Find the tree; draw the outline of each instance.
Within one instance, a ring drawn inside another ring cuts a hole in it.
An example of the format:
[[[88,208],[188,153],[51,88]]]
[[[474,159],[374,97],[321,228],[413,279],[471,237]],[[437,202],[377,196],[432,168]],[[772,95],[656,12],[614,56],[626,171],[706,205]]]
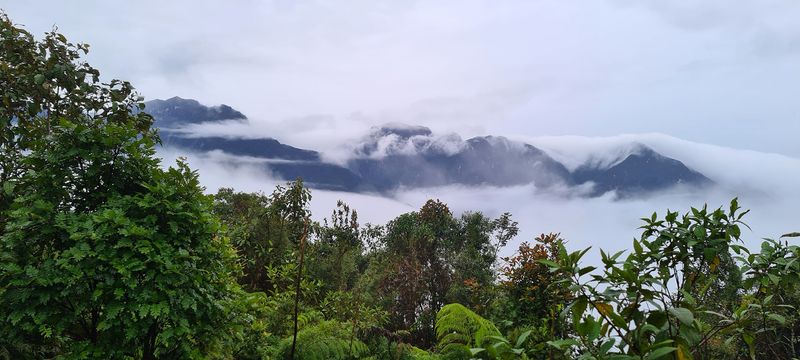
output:
[[[513,221],[509,213],[505,213],[496,219],[492,219],[479,212],[464,212],[457,224],[457,234],[446,250],[450,253],[445,255],[454,275],[452,286],[448,292],[447,301],[461,303],[471,308],[484,316],[491,305],[496,294],[496,286],[498,253],[518,232],[517,222]]]
[[[361,227],[358,222],[358,213],[342,201],[338,201],[337,206],[331,215],[330,220],[326,219],[315,228],[316,238],[310,246],[310,257],[314,259],[309,264],[309,272],[324,283],[327,291],[344,291],[352,289],[355,285],[359,275],[364,269],[366,264],[363,255],[363,243]]]
[[[530,331],[529,342],[536,344],[534,349],[529,349],[528,354],[533,358],[544,358],[553,359],[557,356],[552,348],[547,346],[546,342],[567,336],[568,326],[562,320],[560,314],[575,296],[563,283],[568,277],[562,272],[553,272],[541,261],[557,261],[560,247],[566,242],[561,238],[559,233],[541,234],[535,238],[536,244],[532,246],[526,242],[522,243],[515,255],[505,259],[506,264],[501,271],[500,287],[502,295],[496,305],[495,320],[506,320],[509,324],[508,328],[517,331]]]
[[[0,20],[0,80],[3,89],[0,107],[3,195],[0,243],[0,345],[15,358],[117,358],[196,357],[215,354],[222,349],[229,318],[226,308],[236,295],[234,252],[225,237],[219,236],[217,219],[211,213],[211,198],[203,194],[196,175],[183,163],[164,171],[153,154],[158,137],[149,128],[152,118],[139,110],[144,106],[128,83],[117,81],[102,85],[98,72],[78,59],[88,46],[69,44],[63,36],[52,31],[40,43],[1,15]]]
[[[294,258],[292,254],[298,247],[298,242],[302,234],[305,219],[310,215],[308,204],[310,200],[310,191],[303,184],[301,179],[283,186],[278,186],[270,196],[259,193],[236,192],[229,188],[221,188],[214,197],[214,213],[219,216],[238,253],[243,272],[240,284],[250,291],[261,291],[265,292],[285,290],[289,287],[279,286],[268,277],[267,268],[276,268],[292,262]]]
[[[387,224],[385,235],[380,238],[376,249],[371,255],[371,266],[380,268],[375,291],[383,302],[390,315],[390,328],[395,329],[411,329],[414,344],[424,347],[432,346],[435,340],[434,325],[436,312],[446,303],[463,301],[469,305],[473,302],[469,292],[482,286],[489,287],[493,282],[497,250],[518,232],[515,224],[507,213],[494,221],[478,213],[466,213],[459,220],[453,216],[446,204],[436,200],[429,200],[419,211],[401,215]],[[475,304],[485,302],[474,300]]]
[[[46,34],[42,41],[36,41],[32,35],[20,27],[15,26],[5,13],[0,12],[0,162],[0,231],[6,221],[7,213],[14,199],[14,191],[24,173],[28,170],[24,155],[48,143],[41,141],[50,134],[63,118],[77,125],[94,126],[101,124],[126,124],[143,135],[151,136],[152,117],[145,113],[136,111],[144,107],[142,100],[128,82],[116,80],[102,84],[99,79],[99,71],[80,59],[82,54],[88,53],[89,46],[85,44],[73,44],[54,30]]]

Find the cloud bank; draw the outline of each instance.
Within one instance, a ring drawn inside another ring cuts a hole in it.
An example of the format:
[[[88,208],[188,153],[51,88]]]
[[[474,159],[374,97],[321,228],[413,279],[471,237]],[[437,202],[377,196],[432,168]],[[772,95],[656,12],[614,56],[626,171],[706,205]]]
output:
[[[262,133],[301,147],[323,150],[355,135],[352,131],[391,121],[423,124],[439,132],[457,132],[465,137],[488,134],[611,136],[622,133],[661,132],[693,141],[800,157],[800,148],[790,134],[800,133],[800,61],[800,2],[793,0],[692,1],[672,0],[503,1],[462,0],[428,1],[243,1],[227,7],[214,0],[139,1],[135,2],[93,2],[91,6],[77,6],[68,2],[0,1],[1,8],[38,35],[56,25],[73,40],[92,43],[89,60],[107,76],[131,80],[149,99],[183,96],[209,104],[226,103],[246,113]]]
[[[800,229],[797,215],[800,211],[800,189],[795,185],[800,176],[800,160],[786,156],[696,143],[658,134],[643,134],[599,138],[577,137],[552,137],[530,138],[526,140],[556,156],[576,164],[591,159],[608,162],[616,154],[615,149],[629,150],[631,142],[644,144],[665,155],[683,160],[691,167],[704,173],[716,181],[718,186],[708,189],[673,188],[647,197],[618,200],[611,194],[594,198],[568,196],[569,192],[559,193],[537,191],[534,186],[498,187],[475,187],[453,186],[397,191],[392,197],[314,190],[311,208],[315,219],[319,220],[329,215],[337,200],[342,199],[359,211],[363,222],[384,223],[402,213],[419,209],[427,199],[436,198],[448,203],[454,212],[481,211],[493,217],[509,211],[520,224],[521,234],[502,251],[502,255],[511,255],[522,241],[531,241],[537,234],[545,232],[561,232],[573,248],[593,247],[614,250],[628,249],[633,238],[639,236],[640,218],[656,212],[663,215],[666,210],[688,211],[689,207],[700,207],[706,204],[713,208],[724,206],[734,197],[739,197],[743,207],[753,210],[745,219],[753,230],[744,231],[747,246],[756,246],[763,237],[774,237]],[[241,191],[256,191],[271,192],[273,187],[282,181],[273,179],[256,163],[245,159],[234,161],[228,156],[213,153],[204,155],[188,154],[190,165],[199,170],[202,182],[211,193],[219,187],[233,187]],[[166,160],[174,159],[179,153],[161,151]],[[586,261],[598,262],[598,251],[592,251]],[[602,153],[611,154],[606,158],[595,158]]]

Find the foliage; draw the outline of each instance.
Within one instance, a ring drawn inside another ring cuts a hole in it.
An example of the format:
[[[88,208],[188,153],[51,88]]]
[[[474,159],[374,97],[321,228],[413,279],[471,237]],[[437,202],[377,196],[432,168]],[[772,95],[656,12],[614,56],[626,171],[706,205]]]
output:
[[[147,137],[151,135],[149,127],[153,119],[145,113],[133,111],[143,108],[142,100],[128,82],[113,80],[107,84],[99,81],[99,71],[81,60],[81,55],[88,53],[89,46],[85,44],[73,44],[55,30],[46,34],[42,40],[36,41],[29,32],[13,24],[6,14],[0,11],[0,163],[0,230],[5,225],[7,213],[15,197],[15,189],[19,191],[21,177],[29,170],[30,164],[23,160],[29,152],[50,145],[45,140],[59,123],[65,119],[78,126],[122,126],[125,130],[117,128],[117,132],[131,130]],[[91,151],[90,147],[83,150]]]
[[[151,177],[140,192],[109,197],[105,202],[83,211],[78,211],[85,202],[74,202],[77,196],[70,196],[72,205],[65,207],[63,198],[51,196],[59,191],[41,191],[20,194],[9,217],[0,258],[3,271],[0,281],[4,290],[0,295],[9,327],[5,338],[24,337],[23,342],[58,348],[76,357],[165,356],[172,354],[196,355],[216,351],[218,330],[226,323],[225,307],[236,285],[232,278],[234,254],[225,238],[216,236],[217,223],[210,215],[210,201],[200,192],[196,176],[182,163],[178,168],[168,170],[152,169]],[[25,180],[39,182],[38,176],[53,176],[46,171],[26,175]]]
[[[800,304],[800,247],[788,243],[784,238],[800,237],[797,232],[782,236],[779,240],[765,239],[761,246],[761,253],[752,253],[746,248],[737,248],[738,258],[743,264],[742,269],[748,276],[743,283],[744,288],[754,291],[745,300],[747,307],[739,307],[734,314],[742,318],[749,311],[756,312],[757,319],[740,332],[744,343],[756,354],[768,354],[775,358],[800,358],[800,327],[797,308]]]
[[[610,255],[601,251],[604,268],[602,274],[594,274],[595,267],[579,267],[579,260],[589,249],[568,253],[562,245],[558,263],[541,260],[555,271],[568,273],[572,278],[565,282],[578,295],[569,307],[578,337],[550,342],[555,347],[571,347],[580,354],[580,358],[673,358],[682,359],[703,358],[712,342],[722,338],[728,345],[740,337],[748,347],[737,352],[749,352],[755,358],[754,342],[757,334],[771,329],[784,320],[775,310],[782,306],[775,303],[767,285],[778,285],[783,277],[775,274],[768,276],[772,270],[796,272],[796,268],[773,266],[774,260],[760,261],[765,257],[750,255],[745,283],[759,286],[758,292],[751,293],[735,308],[724,308],[725,304],[705,302],[713,286],[725,287],[725,277],[720,275],[720,263],[730,256],[730,251],[747,252],[746,248],[739,244],[741,219],[745,215],[734,198],[727,213],[723,210],[692,209],[684,215],[668,211],[664,219],[658,219],[656,214],[644,219],[643,236],[633,242],[633,251],[622,263],[618,260],[623,252]]]
[[[564,240],[560,238],[559,234],[542,234],[535,239],[536,243],[533,247],[525,241],[520,245],[516,255],[505,258],[506,264],[502,269],[500,287],[505,294],[504,300],[500,307],[503,311],[504,318],[516,325],[536,328],[543,330],[536,332],[540,339],[545,338],[551,341],[556,334],[563,336],[565,330],[562,323],[558,319],[558,315],[566,304],[574,297],[568,288],[561,286],[561,281],[567,278],[563,272],[551,272],[549,267],[539,260],[557,261],[559,247],[564,245]]]
[[[497,250],[518,232],[516,225],[507,213],[495,221],[477,213],[467,213],[460,220],[453,216],[446,204],[439,201],[429,200],[419,211],[401,215],[389,223],[372,256],[372,265],[380,268],[374,292],[383,300],[390,314],[390,329],[411,329],[416,343],[426,347],[433,345],[435,338],[434,330],[435,314],[447,302],[461,301],[469,305],[487,304],[491,301],[476,301],[472,304],[468,296],[470,291],[481,292],[491,287],[494,280],[494,268]],[[479,294],[475,299],[482,299]]]
[[[298,342],[296,358],[303,360],[326,359],[324,360],[345,359],[359,359],[369,357],[369,349],[367,345],[358,339],[352,336],[352,329],[347,324],[336,321],[328,320],[317,323],[304,325],[298,334]],[[291,338],[286,338],[279,345],[277,353],[279,358],[288,358],[291,345]]]
[[[312,260],[309,264],[309,273],[315,278],[323,280],[327,291],[344,291],[352,289],[356,284],[360,273],[364,271],[367,265],[364,255],[365,236],[369,236],[369,232],[363,232],[358,222],[358,213],[342,201],[339,201],[330,218],[315,226],[316,239],[310,244],[309,256]]]
[[[239,255],[240,263],[243,269],[243,275],[240,281],[245,288],[251,291],[266,291],[275,290],[275,283],[271,283],[264,268],[279,267],[292,262],[294,258],[292,252],[297,249],[297,242],[301,235],[304,221],[309,214],[308,205],[311,197],[308,189],[304,187],[300,179],[285,186],[278,186],[270,196],[258,193],[241,193],[229,188],[221,188],[214,198],[214,211],[227,226],[227,231]],[[288,288],[282,286],[280,290]]]
[[[474,211],[455,216],[446,204],[434,199],[384,225],[359,224],[357,212],[341,201],[323,223],[309,223],[311,194],[300,179],[277,188],[269,195],[221,189],[213,196],[204,195],[197,176],[184,161],[164,170],[154,154],[159,139],[137,93],[126,81],[99,82],[99,72],[81,60],[89,46],[70,43],[54,30],[38,41],[0,12],[0,358],[27,359],[54,358],[150,359],[159,358],[277,359],[290,357],[296,320],[298,359],[739,359],[769,356],[776,359],[800,358],[800,260],[800,248],[787,240],[800,235],[792,232],[776,240],[765,239],[757,253],[741,244],[742,212],[735,198],[727,210],[704,208],[643,218],[642,235],[633,241],[632,252],[601,253],[602,269],[579,264],[589,249],[570,252],[558,234],[540,235],[533,246],[525,242],[498,272],[498,253],[519,231],[509,213],[493,219]],[[302,254],[306,257],[306,272],[296,259]]]
[[[226,309],[237,293],[235,255],[226,238],[218,235],[218,222],[211,214],[211,202],[199,186],[196,174],[180,161],[175,169],[162,170],[154,156],[155,134],[148,129],[152,119],[140,111],[141,101],[128,83],[117,81],[102,85],[97,71],[78,59],[87,46],[68,43],[62,34],[51,32],[39,43],[1,14],[0,79],[4,87],[0,106],[3,196],[0,212],[2,219],[0,239],[0,345],[14,358],[64,357],[69,358],[116,358],[193,357],[214,355],[223,349],[229,319]]]
[[[453,282],[447,294],[447,301],[461,303],[475,309],[480,313],[484,314],[488,311],[495,293],[497,255],[500,249],[506,245],[508,241],[517,235],[518,231],[517,223],[512,220],[510,213],[505,213],[496,219],[491,219],[479,212],[467,212],[462,215],[457,225],[457,231],[448,249],[451,253],[446,260],[452,267],[453,275]]]
[[[493,323],[483,318],[460,304],[447,304],[437,313],[436,320],[436,334],[438,342],[437,346],[442,354],[447,358],[469,358],[472,354],[472,348],[481,347],[490,343],[489,337],[494,336],[499,336],[500,333]]]

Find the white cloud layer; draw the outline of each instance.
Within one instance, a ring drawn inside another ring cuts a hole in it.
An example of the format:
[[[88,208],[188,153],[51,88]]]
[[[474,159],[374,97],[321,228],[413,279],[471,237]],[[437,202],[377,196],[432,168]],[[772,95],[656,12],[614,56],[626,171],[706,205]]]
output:
[[[582,161],[598,154],[636,143],[644,144],[665,155],[682,159],[691,167],[702,172],[717,182],[719,186],[703,190],[675,188],[644,198],[617,200],[610,194],[595,198],[569,196],[569,191],[562,193],[541,192],[530,186],[501,188],[453,186],[399,191],[391,198],[361,194],[314,190],[311,209],[317,221],[327,216],[340,198],[359,211],[362,222],[384,223],[402,213],[419,209],[427,199],[436,198],[448,203],[455,213],[478,210],[494,217],[509,211],[520,224],[521,234],[502,251],[503,256],[512,254],[520,242],[532,240],[538,233],[560,231],[574,249],[590,246],[611,250],[628,249],[633,238],[639,235],[640,218],[656,212],[663,215],[666,209],[683,211],[706,204],[713,208],[727,206],[732,197],[739,197],[741,205],[753,211],[744,219],[754,229],[743,231],[747,246],[756,246],[761,239],[799,230],[800,194],[796,179],[800,179],[800,160],[780,155],[701,144],[657,134],[625,135],[606,138],[571,137],[534,138],[527,140],[551,152],[573,150],[573,161]],[[269,193],[277,182],[252,161],[234,162],[220,154],[202,155],[188,154],[190,165],[199,169],[202,183],[212,192],[221,186],[232,187],[242,191],[261,191]],[[598,262],[599,252],[592,250],[586,261]],[[174,159],[178,154],[161,152],[166,159]]]
[[[800,157],[800,148],[794,138],[800,131],[800,60],[800,3],[794,0],[690,1],[685,0],[487,1],[483,0],[405,1],[374,1],[368,0],[242,1],[230,4],[207,0],[157,1],[93,1],[85,2],[0,0],[13,19],[39,34],[56,25],[73,40],[92,43],[89,59],[108,76],[131,80],[148,98],[191,97],[207,104],[227,103],[249,115],[260,133],[302,147],[324,150],[371,126],[391,121],[425,125],[441,132],[457,132],[465,137],[484,134],[537,136],[548,135],[608,136],[623,133],[659,132],[694,141]]]

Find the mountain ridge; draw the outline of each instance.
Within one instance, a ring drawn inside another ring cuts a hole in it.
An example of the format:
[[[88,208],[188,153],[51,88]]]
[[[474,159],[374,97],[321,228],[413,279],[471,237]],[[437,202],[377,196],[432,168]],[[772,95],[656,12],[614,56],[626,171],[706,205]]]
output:
[[[374,128],[353,147],[348,159],[339,164],[327,162],[318,151],[293,147],[272,138],[241,139],[212,135],[201,136],[187,132],[183,128],[209,122],[228,120],[248,121],[245,115],[226,105],[210,107],[193,100],[174,97],[169,99],[149,101],[145,110],[156,118],[154,126],[159,127],[165,147],[178,148],[194,152],[221,151],[234,156],[245,156],[283,161],[264,163],[270,173],[286,181],[301,177],[312,187],[333,190],[389,194],[401,188],[409,189],[455,185],[480,186],[514,186],[531,184],[543,191],[561,186],[569,187],[590,185],[591,191],[583,193],[588,196],[599,196],[613,191],[619,197],[634,197],[680,185],[702,187],[715,183],[699,172],[689,168],[680,161],[660,154],[644,144],[634,144],[618,158],[610,162],[587,162],[572,170],[538,147],[501,136],[477,136],[464,140],[456,133],[436,135],[428,127],[398,123],[390,123]]]

